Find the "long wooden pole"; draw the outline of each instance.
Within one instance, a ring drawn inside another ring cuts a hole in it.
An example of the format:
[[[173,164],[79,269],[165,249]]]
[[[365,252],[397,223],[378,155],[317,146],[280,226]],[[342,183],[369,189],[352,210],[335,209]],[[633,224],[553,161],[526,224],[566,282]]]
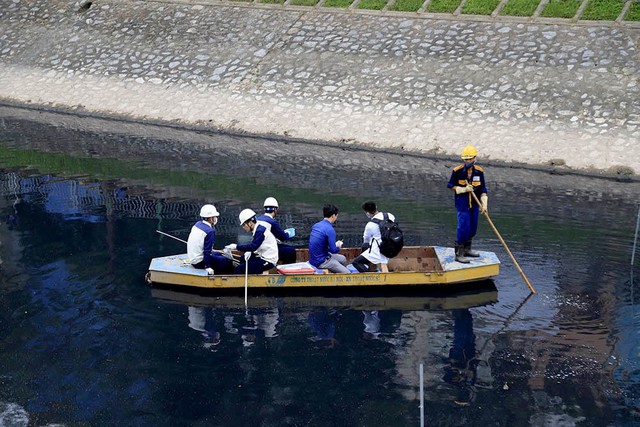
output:
[[[506,243],[493,223],[486,210],[482,212],[485,217],[492,228],[496,235],[499,239],[521,275],[527,285],[532,293],[535,294],[537,293],[529,281],[513,255],[509,249]],[[481,209],[482,204],[473,190],[471,193]]]
[[[166,233],[159,230],[156,230],[156,232],[163,235],[171,238],[181,242],[185,244],[189,243],[188,242],[179,238]],[[226,253],[224,251],[220,250],[212,249],[213,252],[217,252],[220,253],[226,257],[228,257]],[[237,261],[240,259],[232,254],[230,259],[233,261]]]
[[[181,242],[185,244],[187,244],[187,241],[181,239],[177,237],[171,235],[167,233],[163,232],[159,230],[156,230],[156,232],[163,235],[171,238]]]

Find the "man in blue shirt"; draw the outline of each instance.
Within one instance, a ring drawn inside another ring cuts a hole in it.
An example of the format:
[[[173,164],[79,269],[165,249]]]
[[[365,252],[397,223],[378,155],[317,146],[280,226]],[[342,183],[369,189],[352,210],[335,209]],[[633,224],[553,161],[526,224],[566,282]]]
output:
[[[283,231],[275,217],[279,208],[278,201],[273,197],[267,197],[264,202],[264,214],[257,217],[257,220],[269,224],[271,233],[278,239],[278,253],[280,263],[284,264],[295,263],[296,261],[296,251],[294,247],[290,245],[281,243],[292,238],[295,234],[295,228],[289,228]]]
[[[343,244],[340,240],[336,241],[336,234],[333,225],[337,218],[339,211],[337,207],[331,204],[328,204],[323,207],[323,220],[313,225],[310,233],[309,242],[309,262],[317,268],[326,269],[335,273],[351,273],[346,266],[347,262],[346,257],[338,253]]]
[[[488,200],[483,168],[475,164],[478,152],[474,147],[469,145],[463,149],[461,156],[465,163],[454,168],[447,186],[455,193],[455,205],[457,212],[457,240],[455,246],[455,258],[457,262],[468,263],[472,260],[466,257],[476,257],[480,255],[475,251],[471,250],[472,239],[477,231],[479,211],[485,212],[487,210]],[[479,206],[471,192],[475,194],[481,202],[482,206]]]

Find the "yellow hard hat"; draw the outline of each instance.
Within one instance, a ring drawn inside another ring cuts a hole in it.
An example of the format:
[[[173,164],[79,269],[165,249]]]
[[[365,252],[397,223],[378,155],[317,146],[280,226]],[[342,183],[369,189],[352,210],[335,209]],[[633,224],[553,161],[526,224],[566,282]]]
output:
[[[477,156],[478,153],[474,146],[468,145],[462,150],[461,157],[463,160],[471,159]]]

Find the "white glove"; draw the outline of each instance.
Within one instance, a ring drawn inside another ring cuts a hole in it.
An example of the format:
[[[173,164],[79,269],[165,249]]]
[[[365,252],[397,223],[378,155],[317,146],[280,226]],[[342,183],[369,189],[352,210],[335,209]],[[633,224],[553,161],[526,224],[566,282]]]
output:
[[[288,238],[291,238],[295,236],[295,228],[288,228],[283,231],[287,234]]]
[[[455,188],[456,194],[463,194],[468,192],[472,192],[474,190],[472,185],[470,184],[465,185],[467,186],[456,186]]]
[[[231,244],[230,244],[224,247],[226,248],[224,249],[235,250],[237,249],[237,244],[233,243]]]
[[[214,270],[211,268],[206,268],[205,271],[206,271],[208,275],[214,275]]]
[[[252,254],[250,253],[252,252],[246,252],[245,251],[244,256],[245,261],[248,261],[250,258]]]
[[[486,193],[483,193],[480,198],[481,204],[480,211],[481,213],[485,213],[488,212],[488,197]]]
[[[342,248],[343,244],[343,241],[339,240],[337,242],[336,240],[336,245],[338,248]]]

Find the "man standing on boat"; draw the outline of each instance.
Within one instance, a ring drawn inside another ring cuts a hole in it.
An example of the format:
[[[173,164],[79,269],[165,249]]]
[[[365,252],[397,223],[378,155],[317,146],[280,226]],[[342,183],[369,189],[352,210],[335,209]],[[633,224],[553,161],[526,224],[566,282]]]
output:
[[[473,146],[469,145],[462,150],[461,157],[465,163],[454,168],[447,186],[455,193],[455,205],[457,212],[457,240],[455,244],[455,258],[457,262],[468,263],[472,261],[467,257],[476,257],[480,255],[475,251],[471,250],[472,239],[477,231],[479,212],[487,211],[488,199],[483,168],[475,164],[478,152]],[[481,207],[477,203],[471,193],[472,191],[481,202]]]
[[[336,241],[336,234],[333,225],[337,219],[339,210],[335,205],[327,204],[323,208],[323,220],[313,225],[310,233],[309,242],[309,261],[315,268],[326,269],[334,273],[350,273],[349,269],[346,267],[347,263],[346,257],[338,253],[343,244],[340,240]]]
[[[273,197],[267,197],[264,202],[264,214],[257,217],[257,220],[269,224],[271,233],[279,240],[278,245],[279,261],[283,264],[296,263],[296,251],[294,247],[290,245],[282,243],[283,242],[290,239],[295,236],[295,229],[293,228],[282,229],[275,217],[279,208],[278,201]]]
[[[269,229],[269,225],[256,219],[256,213],[250,209],[243,209],[239,215],[239,220],[244,231],[254,234],[251,244],[239,245],[234,243],[226,246],[225,249],[242,251],[251,253],[251,257],[239,264],[234,271],[235,274],[244,274],[247,262],[248,264],[248,274],[259,274],[272,268],[278,263],[278,248],[276,239]]]
[[[388,272],[388,257],[380,253],[380,244],[382,239],[381,234],[380,227],[375,220],[384,221],[384,213],[378,211],[375,202],[371,201],[367,201],[361,206],[369,220],[364,230],[363,239],[363,252],[352,261],[352,265],[360,272],[369,272],[369,263],[374,264],[380,264],[380,270],[383,272]],[[388,217],[391,221],[395,221],[394,214],[388,213]]]
[[[232,262],[221,254],[213,251],[215,236],[214,226],[217,222],[219,213],[213,204],[205,204],[200,211],[200,216],[202,220],[197,222],[192,228],[187,243],[187,251],[190,262],[194,268],[206,269],[209,274],[229,274],[233,269]]]

